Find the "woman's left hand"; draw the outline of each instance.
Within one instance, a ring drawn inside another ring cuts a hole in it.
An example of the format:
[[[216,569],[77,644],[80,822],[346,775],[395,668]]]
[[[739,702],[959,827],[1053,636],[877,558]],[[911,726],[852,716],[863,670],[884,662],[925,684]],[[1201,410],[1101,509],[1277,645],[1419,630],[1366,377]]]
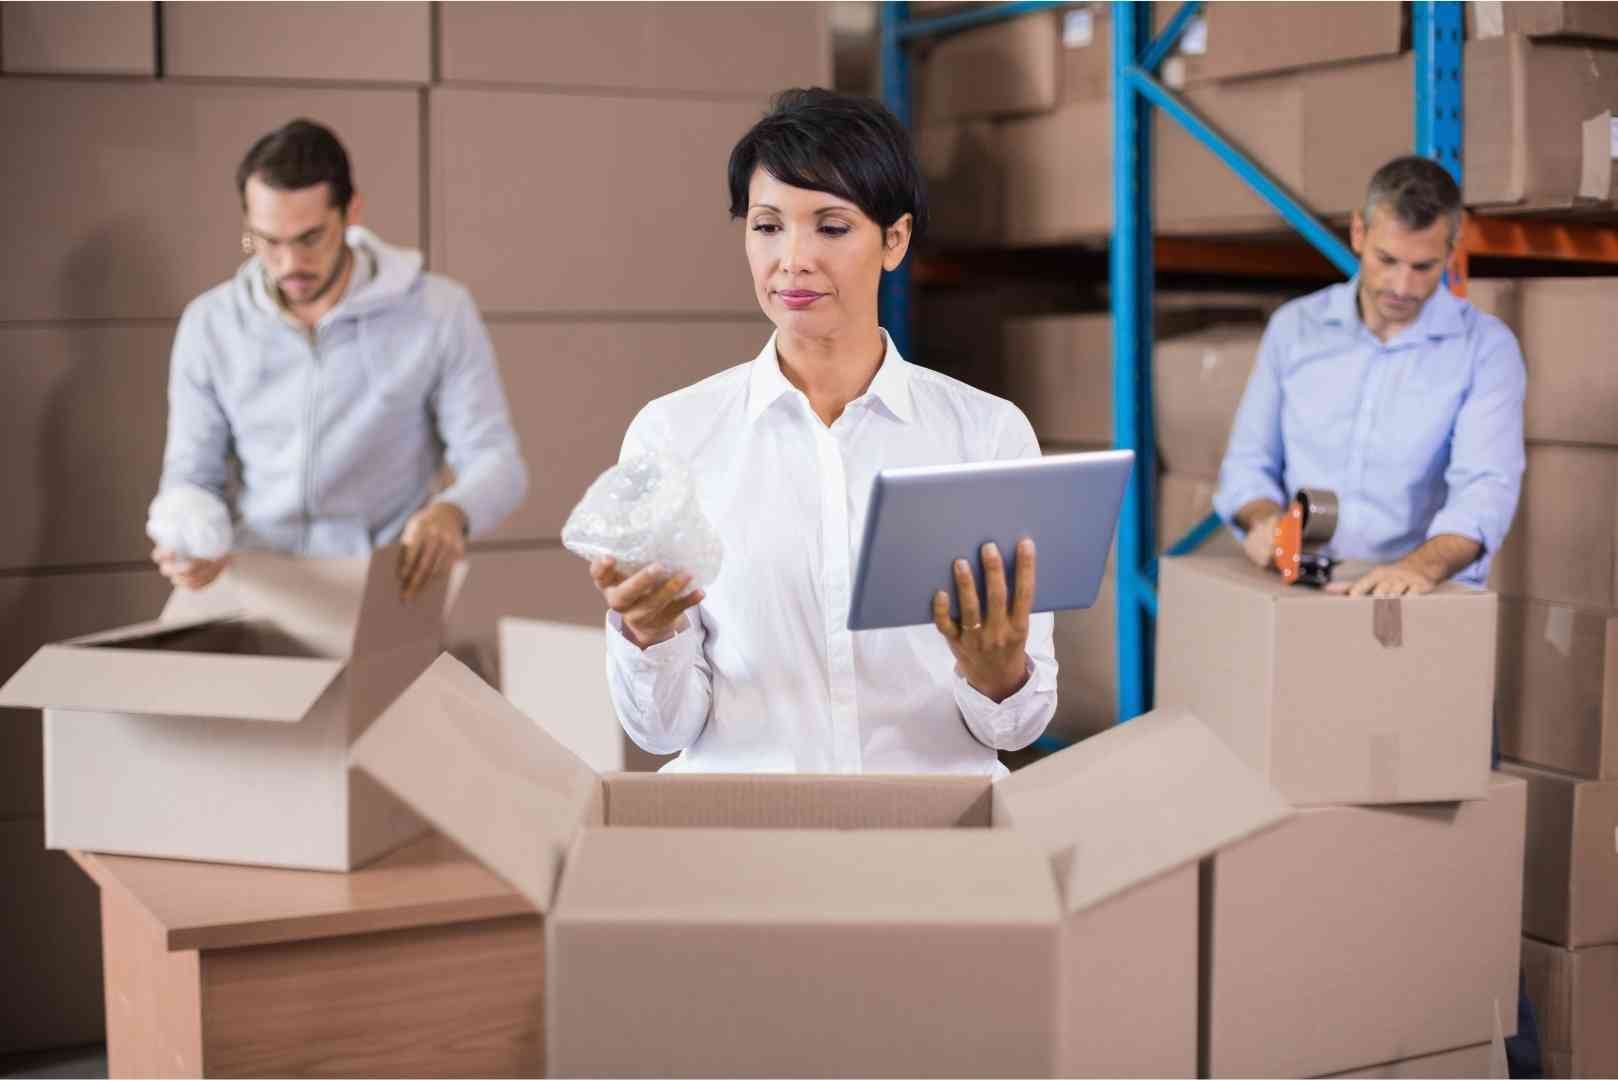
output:
[[[996,544],[986,543],[981,550],[987,596],[985,605],[980,603],[970,566],[965,559],[956,559],[953,569],[961,617],[959,624],[950,619],[948,593],[940,589],[933,598],[934,624],[948,642],[963,675],[973,687],[997,703],[1019,691],[1028,678],[1026,647],[1035,588],[1035,544],[1026,536],[1016,544],[1015,593],[1009,600],[1004,563]]]

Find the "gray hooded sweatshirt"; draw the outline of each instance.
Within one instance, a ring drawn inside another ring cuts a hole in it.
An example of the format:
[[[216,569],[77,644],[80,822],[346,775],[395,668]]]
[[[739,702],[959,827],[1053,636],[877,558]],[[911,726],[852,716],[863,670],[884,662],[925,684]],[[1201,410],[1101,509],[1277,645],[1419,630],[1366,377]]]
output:
[[[240,461],[236,546],[308,556],[357,556],[398,538],[408,518],[430,500],[442,463],[454,470],[454,482],[435,497],[465,511],[473,538],[491,532],[523,500],[529,483],[486,330],[466,288],[423,269],[420,252],[388,246],[367,230],[353,225],[346,237],[357,258],[346,294],[311,332],[281,310],[256,257],[245,262],[231,279],[194,299],[180,320],[171,360],[168,435],[160,488],[192,483],[228,499],[232,485],[230,457]]]

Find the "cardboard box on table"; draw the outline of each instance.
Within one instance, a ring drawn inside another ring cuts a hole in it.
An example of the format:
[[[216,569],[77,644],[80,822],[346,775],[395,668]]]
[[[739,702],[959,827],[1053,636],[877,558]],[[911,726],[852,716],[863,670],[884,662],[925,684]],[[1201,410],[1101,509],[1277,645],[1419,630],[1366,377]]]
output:
[[[1585,780],[1558,771],[1502,761],[1501,770],[1526,781],[1528,788],[1527,844],[1522,931],[1529,936],[1571,948],[1618,943],[1618,810],[1618,781]]]
[[[1289,809],[1192,717],[1173,711],[1151,714],[1004,778],[931,776],[599,775],[451,657],[441,657],[354,746],[354,761],[523,892],[546,918],[548,1072],[564,1075],[1190,1075],[1197,1065],[1197,860],[1284,819]]]
[[[1157,656],[1156,700],[1161,707],[1185,709],[1203,720],[1293,804],[1379,804],[1485,798],[1489,792],[1497,600],[1492,593],[1447,583],[1430,595],[1397,599],[1349,598],[1284,583],[1280,577],[1238,558],[1189,556],[1161,561]]]
[[[1381,807],[1335,806],[1301,810],[1281,826],[1216,856],[1204,876],[1204,947],[1208,954],[1207,1076],[1305,1076],[1352,1070],[1491,1040],[1516,1031],[1526,786],[1520,779],[1496,773],[1488,778],[1487,798],[1465,802]]]
[[[1618,1014],[1618,945],[1571,949],[1523,937],[1521,960],[1527,995],[1535,1008],[1544,1075],[1553,1078],[1618,1076],[1618,1026],[1612,1018]]]
[[[422,821],[368,778],[349,770],[349,746],[442,649],[443,618],[454,575],[440,575],[409,604],[399,596],[397,544],[356,559],[305,559],[238,551],[224,576],[202,592],[175,591],[159,620],[42,647],[0,690],[0,705],[45,709],[46,845],[55,848],[327,870],[350,870],[424,832]]]

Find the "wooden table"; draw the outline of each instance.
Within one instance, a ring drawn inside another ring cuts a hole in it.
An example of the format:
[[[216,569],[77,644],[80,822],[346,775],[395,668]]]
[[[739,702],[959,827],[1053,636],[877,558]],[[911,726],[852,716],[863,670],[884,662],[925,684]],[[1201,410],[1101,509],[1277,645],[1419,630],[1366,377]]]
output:
[[[543,1076],[543,936],[540,919],[520,896],[444,838],[432,835],[350,874],[273,869],[71,852],[73,858],[100,886],[110,1076],[116,1077],[285,1076]]]

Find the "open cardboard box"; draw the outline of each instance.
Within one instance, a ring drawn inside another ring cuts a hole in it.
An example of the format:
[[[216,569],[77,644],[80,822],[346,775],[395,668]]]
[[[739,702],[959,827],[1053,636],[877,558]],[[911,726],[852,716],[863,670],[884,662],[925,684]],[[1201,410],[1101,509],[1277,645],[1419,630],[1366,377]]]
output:
[[[1184,712],[1151,713],[1006,777],[598,774],[453,657],[443,656],[353,746],[353,761],[526,895],[546,922],[546,1053],[550,1075],[1174,1076],[1195,1073],[1198,1031],[1198,862],[1287,818],[1289,808],[1208,730]]]
[[[357,559],[304,559],[241,551],[218,581],[203,591],[176,590],[158,620],[44,646],[0,690],[0,705],[44,709],[46,845],[55,848],[330,870],[350,870],[423,833],[425,826],[413,813],[348,764],[349,745],[441,651],[445,610],[462,572],[440,576],[409,604],[400,598],[397,545]]]

